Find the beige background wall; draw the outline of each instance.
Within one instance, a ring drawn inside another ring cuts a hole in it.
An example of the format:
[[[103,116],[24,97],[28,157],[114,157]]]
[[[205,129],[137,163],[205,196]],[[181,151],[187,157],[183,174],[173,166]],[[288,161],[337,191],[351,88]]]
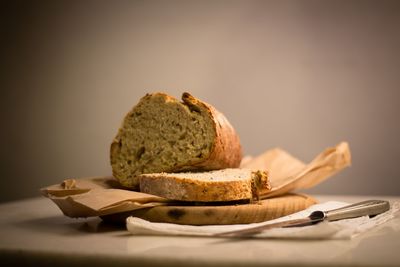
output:
[[[353,156],[353,166],[310,191],[314,193],[347,194],[387,194],[398,195],[400,191],[399,163],[400,143],[400,5],[398,1],[128,1],[102,2],[48,1],[28,5],[11,1],[2,7],[1,84],[2,147],[1,154],[1,201],[38,195],[38,188],[72,177],[107,175],[111,173],[108,158],[109,145],[124,115],[146,92],[164,91],[177,97],[186,90],[217,107],[228,117],[239,133],[246,154],[255,155],[275,146],[282,147],[304,161],[308,161],[325,148],[344,140],[349,141]]]

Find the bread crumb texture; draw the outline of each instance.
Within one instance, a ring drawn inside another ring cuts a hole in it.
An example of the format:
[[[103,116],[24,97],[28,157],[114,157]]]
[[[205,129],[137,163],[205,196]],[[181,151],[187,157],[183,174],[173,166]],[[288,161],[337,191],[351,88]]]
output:
[[[152,93],[143,97],[135,107],[126,115],[120,128],[114,140],[111,145],[110,154],[111,163],[114,177],[118,179],[121,184],[129,188],[138,189],[139,185],[138,175],[148,173],[169,172],[187,170],[200,170],[215,169],[238,166],[241,158],[241,149],[239,140],[233,128],[221,114],[226,121],[222,128],[217,118],[221,115],[214,108],[184,92],[182,97],[183,103],[165,93]],[[221,135],[221,129],[227,133]],[[229,151],[234,155],[228,156]],[[232,145],[231,149],[228,150],[229,145]],[[221,140],[225,138],[230,140]]]
[[[139,176],[140,180],[140,190],[143,192],[163,197],[168,199],[184,201],[211,202],[245,200],[252,200],[258,198],[258,192],[262,189],[269,189],[268,174],[264,171],[254,171],[246,169],[231,168],[222,170],[203,172],[167,173],[149,174],[144,174]]]

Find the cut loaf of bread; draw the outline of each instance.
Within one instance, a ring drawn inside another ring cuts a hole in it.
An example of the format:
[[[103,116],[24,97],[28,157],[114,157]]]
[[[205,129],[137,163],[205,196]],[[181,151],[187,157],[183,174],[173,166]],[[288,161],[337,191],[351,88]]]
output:
[[[266,191],[270,189],[267,172],[263,171],[254,171],[247,169],[232,168],[205,172],[164,173],[144,174],[139,176],[140,182],[140,191],[146,193],[162,197],[173,200],[203,202],[230,201],[258,199],[260,190]]]
[[[152,93],[143,97],[124,118],[122,125],[111,145],[110,158],[114,177],[123,185],[130,188],[138,189],[139,185],[138,175],[146,173],[215,170],[226,168],[235,168],[239,166],[242,156],[240,141],[235,131],[224,115],[211,106],[186,93],[182,95],[182,102],[163,93]]]

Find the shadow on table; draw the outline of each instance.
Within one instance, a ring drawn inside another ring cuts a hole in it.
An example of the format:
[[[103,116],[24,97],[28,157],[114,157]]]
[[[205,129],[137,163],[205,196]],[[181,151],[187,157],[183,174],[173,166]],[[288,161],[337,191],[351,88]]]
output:
[[[54,216],[50,217],[33,219],[21,221],[14,224],[17,227],[38,232],[53,233],[64,235],[70,235],[86,233],[101,233],[122,231],[126,231],[126,228],[124,224],[113,224],[102,221],[100,218],[85,218],[79,219],[67,218],[61,215],[59,216]]]

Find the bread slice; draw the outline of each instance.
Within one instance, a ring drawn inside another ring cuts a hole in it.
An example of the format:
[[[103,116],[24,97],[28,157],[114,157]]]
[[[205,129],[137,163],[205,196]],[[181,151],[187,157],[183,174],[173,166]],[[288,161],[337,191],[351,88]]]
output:
[[[154,174],[144,174],[139,176],[140,180],[140,191],[146,193],[174,200],[204,202],[248,200],[258,199],[260,190],[266,191],[270,189],[267,172],[263,171],[254,171],[247,169],[232,168],[205,172],[164,173]]]
[[[226,168],[235,168],[239,166],[242,156],[242,151],[238,135],[225,117],[213,107],[195,98],[188,93],[182,95],[182,102],[163,93],[154,93],[145,95],[138,103],[125,117],[121,127],[111,145],[110,156],[113,174],[121,184],[129,188],[138,189],[139,185],[138,175],[145,173],[214,170]]]

